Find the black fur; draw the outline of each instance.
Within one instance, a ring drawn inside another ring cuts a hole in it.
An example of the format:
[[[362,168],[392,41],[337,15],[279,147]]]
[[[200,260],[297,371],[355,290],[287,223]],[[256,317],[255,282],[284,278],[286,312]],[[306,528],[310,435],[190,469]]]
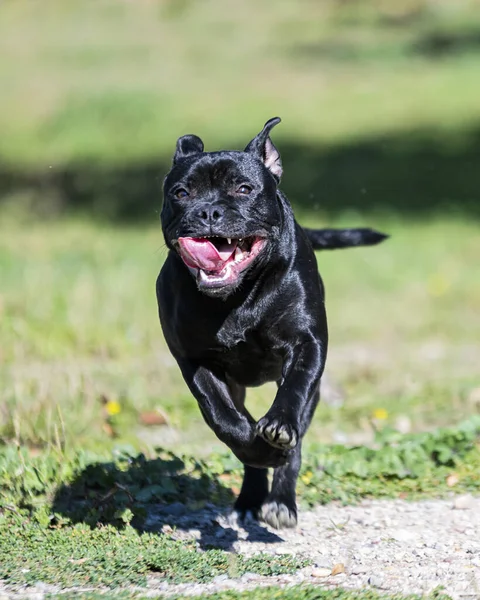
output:
[[[341,249],[350,247],[370,245],[375,245],[389,237],[387,235],[368,228],[358,228],[338,230],[339,229],[326,229],[316,230],[303,228],[314,250],[335,249]]]
[[[228,151],[204,153],[202,141],[196,135],[179,138],[172,168],[165,180],[162,226],[169,253],[157,281],[157,296],[161,323],[167,343],[208,425],[245,465],[245,477],[235,508],[241,514],[251,512],[274,527],[295,526],[297,519],[295,488],[301,461],[301,444],[319,400],[320,380],[324,369],[328,339],[323,287],[313,249],[336,248],[378,243],[387,236],[369,229],[327,230],[302,229],[296,222],[289,202],[278,189],[282,168],[279,154],[269,137],[269,131],[281,120],[272,118],[242,152]],[[208,235],[213,243],[217,238],[245,240],[251,249],[252,262],[238,272],[225,267],[228,277],[224,285],[220,279],[223,275],[185,264],[179,240],[197,239]],[[246,387],[260,385],[268,381],[277,381],[278,388],[273,405],[257,423],[245,408]],[[271,490],[267,477],[269,467],[275,468]],[[259,247],[258,255],[252,249]]]

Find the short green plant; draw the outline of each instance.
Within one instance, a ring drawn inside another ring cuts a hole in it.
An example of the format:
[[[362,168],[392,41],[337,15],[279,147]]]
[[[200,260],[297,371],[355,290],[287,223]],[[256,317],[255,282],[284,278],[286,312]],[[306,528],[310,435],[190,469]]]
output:
[[[91,585],[120,586],[130,584],[145,585],[147,575],[155,576],[169,582],[206,582],[219,575],[229,574],[231,567],[231,554],[220,550],[197,551],[194,543],[175,541],[167,536],[145,533],[139,535],[136,530],[128,526],[121,531],[111,525],[93,529],[81,524],[69,528],[47,529],[32,524],[28,526],[19,518],[9,519],[8,530],[5,525],[0,527],[0,578],[10,584],[32,584],[41,582],[69,587]],[[294,572],[305,565],[305,561],[292,557],[278,557],[267,554],[250,558],[235,555],[235,569],[239,576],[246,572],[257,572],[264,575],[275,575]]]
[[[322,589],[316,586],[296,586],[284,589],[269,587],[243,592],[227,591],[214,594],[208,596],[209,600],[319,600],[450,600],[449,596],[442,594],[441,590],[433,592],[425,596],[396,594],[389,595],[379,593],[373,590],[355,591],[341,589],[329,590]],[[197,600],[201,597],[193,597],[192,600]]]
[[[321,589],[317,586],[305,585],[286,588],[271,587],[257,588],[252,590],[241,592],[229,590],[211,594],[191,597],[191,600],[207,599],[212,600],[451,600],[450,596],[442,593],[441,588],[425,596],[396,594],[382,594],[373,590],[353,591],[339,588],[332,590]],[[70,593],[68,597],[77,600],[144,600],[141,593],[122,591],[114,593],[98,593],[92,592]],[[63,596],[49,595],[47,600],[62,600]],[[180,600],[184,596],[168,596],[176,600]],[[164,596],[159,596],[157,600],[163,600]]]
[[[480,490],[480,416],[474,416],[455,427],[443,428],[431,432],[403,435],[388,427],[377,432],[375,447],[346,447],[341,445],[327,446],[317,446],[312,450],[304,464],[301,477],[301,496],[304,502],[311,505],[336,499],[345,502],[351,502],[363,497],[373,496],[378,497],[414,497],[422,494],[438,496],[452,491],[447,482],[448,475],[455,471],[459,480],[455,491],[471,491]]]
[[[224,507],[233,501],[232,487],[238,491],[242,470],[240,463],[229,452],[200,460],[157,449],[149,455],[135,453],[133,448],[119,447],[111,454],[80,451],[60,454],[52,449],[33,456],[28,449],[3,446],[0,450],[0,506],[10,506],[45,526],[80,521],[94,527],[99,523],[120,525],[136,520],[139,525],[151,507],[159,503],[186,502],[191,510],[213,503]],[[447,482],[448,475],[456,472],[455,492],[480,490],[480,451],[478,441],[480,434],[480,416],[475,416],[455,427],[439,429],[432,432],[406,435],[387,429],[378,433],[375,447],[350,447],[339,445],[317,445],[306,454],[299,482],[299,494],[303,504],[312,505],[332,501],[355,502],[364,497],[384,497],[429,495],[438,496],[452,491]]]

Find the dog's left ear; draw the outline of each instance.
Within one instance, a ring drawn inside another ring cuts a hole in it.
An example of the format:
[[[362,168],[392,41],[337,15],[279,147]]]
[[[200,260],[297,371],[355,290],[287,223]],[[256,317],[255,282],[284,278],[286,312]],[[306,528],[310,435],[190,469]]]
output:
[[[282,121],[278,116],[267,121],[262,131],[246,146],[245,151],[256,155],[264,164],[274,176],[277,181],[280,181],[283,170],[280,155],[269,136],[271,129]]]
[[[189,157],[199,153],[202,153],[204,149],[204,145],[202,140],[198,136],[194,135],[184,135],[177,140],[176,149],[173,159],[174,164],[179,160],[183,158]]]

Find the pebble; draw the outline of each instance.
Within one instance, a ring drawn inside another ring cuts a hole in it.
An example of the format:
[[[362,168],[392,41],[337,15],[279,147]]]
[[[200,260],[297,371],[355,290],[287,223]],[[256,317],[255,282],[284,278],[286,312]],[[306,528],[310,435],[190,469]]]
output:
[[[378,589],[383,589],[384,587],[384,577],[380,575],[371,575],[368,579],[368,584]]]
[[[473,496],[469,494],[458,496],[454,499],[453,508],[459,510],[467,510],[473,508],[474,504],[474,500]]]
[[[259,575],[260,574],[247,572],[242,575],[241,580],[247,582],[257,580],[262,577]]]
[[[329,568],[316,568],[311,572],[311,576],[314,577],[318,578],[327,577],[331,575],[331,569]]]
[[[397,541],[403,542],[408,541],[414,540],[417,536],[417,535],[414,531],[410,531],[406,529],[401,529],[394,531],[391,533],[391,537]]]

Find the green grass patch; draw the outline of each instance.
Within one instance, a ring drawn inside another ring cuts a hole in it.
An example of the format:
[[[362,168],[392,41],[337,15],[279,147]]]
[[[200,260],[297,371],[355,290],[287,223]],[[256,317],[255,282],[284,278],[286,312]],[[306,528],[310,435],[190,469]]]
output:
[[[450,0],[434,3],[418,0],[400,8],[375,0],[352,5],[330,1],[319,4],[268,1],[261,4],[249,0],[234,8],[221,0],[210,0],[202,5],[189,1],[178,3],[154,1],[142,5],[72,1],[67,6],[60,0],[51,0],[41,5],[4,3],[0,23],[0,86],[2,90],[0,117],[0,158],[6,162],[48,166],[88,160],[123,163],[171,153],[174,139],[189,129],[204,135],[213,147],[244,140],[245,129],[254,128],[278,111],[286,122],[281,135],[312,141],[336,141],[395,131],[432,126],[439,129],[460,128],[479,122],[477,65],[479,17],[474,5],[466,0]]]
[[[346,4],[332,0],[319,3],[245,0],[240,7],[221,0],[173,2],[123,3],[49,0],[40,4],[3,2],[0,11],[0,173],[2,212],[44,215],[70,210],[105,218],[156,218],[162,177],[170,165],[176,138],[185,133],[196,133],[205,140],[207,149],[243,148],[269,117],[279,114],[284,121],[275,133],[285,166],[284,189],[296,204],[334,214],[349,208],[374,214],[379,210],[431,215],[441,208],[478,216],[479,177],[475,162],[479,152],[480,86],[478,74],[480,16],[470,0],[414,1],[407,4],[371,0]]]
[[[218,505],[225,505],[232,501],[233,495],[227,484],[238,480],[240,473],[240,463],[229,454],[214,456],[208,461],[201,461],[185,456],[181,457],[159,450],[151,453],[148,457],[143,454],[136,454],[132,448],[116,448],[112,455],[78,451],[63,453],[49,450],[33,456],[26,448],[0,447],[0,494],[2,506],[13,508],[44,527],[62,526],[81,521],[94,528],[98,524],[112,524],[121,527],[132,521],[141,528],[149,511],[160,503],[184,502],[189,510],[195,510],[213,502]]]
[[[273,587],[264,587],[242,592],[230,590],[211,594],[203,594],[199,596],[191,596],[192,600],[198,600],[203,597],[212,600],[451,600],[451,597],[443,593],[441,588],[429,594],[421,596],[412,594],[408,595],[398,594],[383,594],[372,590],[354,591],[341,589],[327,590],[312,585],[304,585],[285,588]],[[123,591],[116,593],[97,593],[93,592],[69,593],[69,597],[78,600],[144,600],[141,593]],[[48,600],[60,600],[63,595],[48,595]],[[169,596],[169,598],[180,599],[184,596]],[[164,598],[158,595],[159,599]]]
[[[327,600],[421,600],[448,600],[450,597],[444,594],[439,590],[423,596],[414,595],[392,594],[382,594],[372,590],[354,591],[341,589],[329,590],[320,589],[313,586],[295,586],[284,589],[280,589],[271,587],[261,588],[243,592],[227,591],[200,597],[207,597],[211,600]],[[197,600],[200,596],[191,598]]]
[[[10,447],[0,448],[0,500],[5,523],[11,513],[47,529],[67,527],[76,523],[82,523],[94,528],[100,525],[114,525],[122,529],[131,522],[138,530],[143,530],[146,519],[159,503],[182,502],[192,511],[212,504],[230,505],[241,481],[242,471],[240,463],[229,454],[214,455],[202,461],[188,457],[179,457],[167,452],[157,451],[148,456],[119,448],[110,458],[85,452],[69,453],[43,452],[34,457],[27,449]],[[298,491],[302,504],[311,506],[336,500],[349,504],[370,497],[438,497],[455,492],[478,492],[480,488],[480,417],[474,417],[456,427],[440,429],[430,433],[403,435],[387,429],[378,434],[375,447],[318,446],[304,458]],[[456,481],[453,488],[448,485],[448,476],[454,474]]]
[[[187,582],[207,582],[220,575],[240,576],[248,571],[266,575],[275,575],[294,572],[306,564],[302,559],[264,555],[247,558],[217,550],[197,551],[194,543],[178,542],[167,537],[144,533],[140,535],[131,527],[127,527],[120,532],[112,526],[93,529],[80,525],[65,529],[43,529],[37,526],[26,527],[20,520],[15,524],[11,519],[7,529],[3,525],[0,538],[0,579],[11,585],[30,585],[39,582],[70,587],[93,585],[106,586],[146,585],[148,575],[154,575],[163,580],[174,583]]]
[[[333,499],[348,503],[367,497],[400,497],[405,498],[430,497],[440,497],[453,492],[446,479],[454,472],[460,485],[454,488],[455,492],[478,492],[480,488],[480,416],[475,416],[456,427],[446,428],[427,433],[403,435],[389,428],[378,431],[375,447],[319,446],[312,450],[303,466],[301,478],[301,497],[304,503],[314,505],[320,502],[324,503]]]

